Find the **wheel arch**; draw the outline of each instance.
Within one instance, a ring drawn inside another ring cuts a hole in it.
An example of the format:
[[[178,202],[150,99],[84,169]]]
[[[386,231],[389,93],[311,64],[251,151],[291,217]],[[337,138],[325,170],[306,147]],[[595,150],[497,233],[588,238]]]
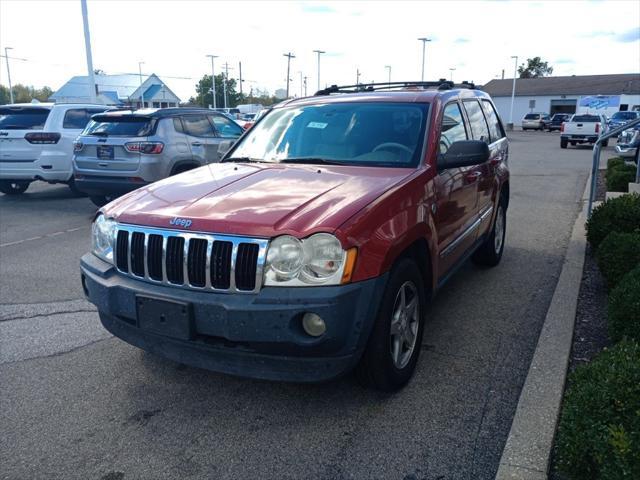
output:
[[[172,167],[170,172],[170,176],[195,168],[202,166],[197,161],[193,160],[180,160],[175,163]]]

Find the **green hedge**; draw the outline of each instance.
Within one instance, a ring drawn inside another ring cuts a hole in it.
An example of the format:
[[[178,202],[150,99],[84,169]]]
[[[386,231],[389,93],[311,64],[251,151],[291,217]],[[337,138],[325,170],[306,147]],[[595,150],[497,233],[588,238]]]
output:
[[[607,172],[620,166],[626,165],[625,164],[625,160],[621,157],[613,157],[608,159],[607,164]]]
[[[606,182],[607,190],[613,192],[628,192],[628,184],[635,181],[636,171],[636,167],[632,165],[623,164],[615,164],[611,169],[607,169],[605,176]]]
[[[573,480],[640,480],[640,344],[626,339],[609,350],[605,350],[590,363],[579,367],[570,377],[570,386],[566,394],[559,424],[557,447],[558,469]]]
[[[621,196],[617,198],[607,200],[592,211],[592,214],[586,225],[587,231],[587,238],[592,247],[597,249],[599,245],[611,231],[626,232],[632,232],[640,230],[640,195],[636,193]]]
[[[613,341],[620,341],[622,338],[627,337],[636,341],[640,342],[640,264],[634,269],[625,275],[611,292],[609,296],[608,307],[608,319],[609,335]]]
[[[640,231],[631,233],[611,231],[600,244],[596,253],[596,257],[599,268],[605,279],[609,289],[614,288],[622,278],[626,274],[640,264]]]

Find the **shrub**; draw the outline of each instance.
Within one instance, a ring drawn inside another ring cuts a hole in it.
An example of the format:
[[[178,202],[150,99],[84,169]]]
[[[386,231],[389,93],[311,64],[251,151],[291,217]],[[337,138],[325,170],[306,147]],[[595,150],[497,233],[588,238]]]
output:
[[[609,296],[608,307],[608,318],[609,334],[612,340],[618,341],[625,337],[631,338],[640,343],[640,264],[636,268],[624,276],[616,287],[611,292]]]
[[[613,157],[608,159],[607,164],[607,172],[617,167],[625,165],[625,160],[621,157]]]
[[[599,268],[603,275],[610,289],[615,287],[622,278],[626,274],[640,264],[640,231],[634,233],[630,233],[611,231],[600,244],[596,253],[596,257]]]
[[[628,165],[624,164],[615,166],[611,169],[608,169],[605,175],[607,190],[614,192],[628,192],[628,184],[635,181],[636,167],[632,165]]]
[[[600,205],[593,210],[590,218],[587,223],[587,238],[593,248],[597,248],[602,241],[611,231],[626,232],[632,232],[640,230],[640,194],[633,193],[610,199]]]
[[[590,363],[577,368],[570,378],[570,386],[566,394],[559,425],[557,446],[558,460],[558,469],[574,480],[619,480],[640,478],[640,344],[626,339],[614,347],[601,353]]]

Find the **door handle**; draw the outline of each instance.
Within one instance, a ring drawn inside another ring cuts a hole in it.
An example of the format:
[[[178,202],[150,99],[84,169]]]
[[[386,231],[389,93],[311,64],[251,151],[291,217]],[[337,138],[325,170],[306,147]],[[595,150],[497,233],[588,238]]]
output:
[[[203,144],[199,142],[192,142],[191,145],[193,146],[200,147],[198,146],[203,146]]]

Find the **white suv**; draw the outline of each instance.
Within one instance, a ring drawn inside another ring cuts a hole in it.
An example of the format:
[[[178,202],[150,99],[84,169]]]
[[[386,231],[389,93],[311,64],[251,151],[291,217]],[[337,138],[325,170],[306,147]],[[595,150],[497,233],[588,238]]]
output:
[[[36,103],[32,104],[13,104],[0,106],[0,192],[7,194],[20,194],[27,190],[30,183],[36,179],[52,183],[67,183],[74,193],[78,193],[75,187],[72,168],[73,142],[85,127],[92,115],[103,112],[109,108],[103,105]]]

